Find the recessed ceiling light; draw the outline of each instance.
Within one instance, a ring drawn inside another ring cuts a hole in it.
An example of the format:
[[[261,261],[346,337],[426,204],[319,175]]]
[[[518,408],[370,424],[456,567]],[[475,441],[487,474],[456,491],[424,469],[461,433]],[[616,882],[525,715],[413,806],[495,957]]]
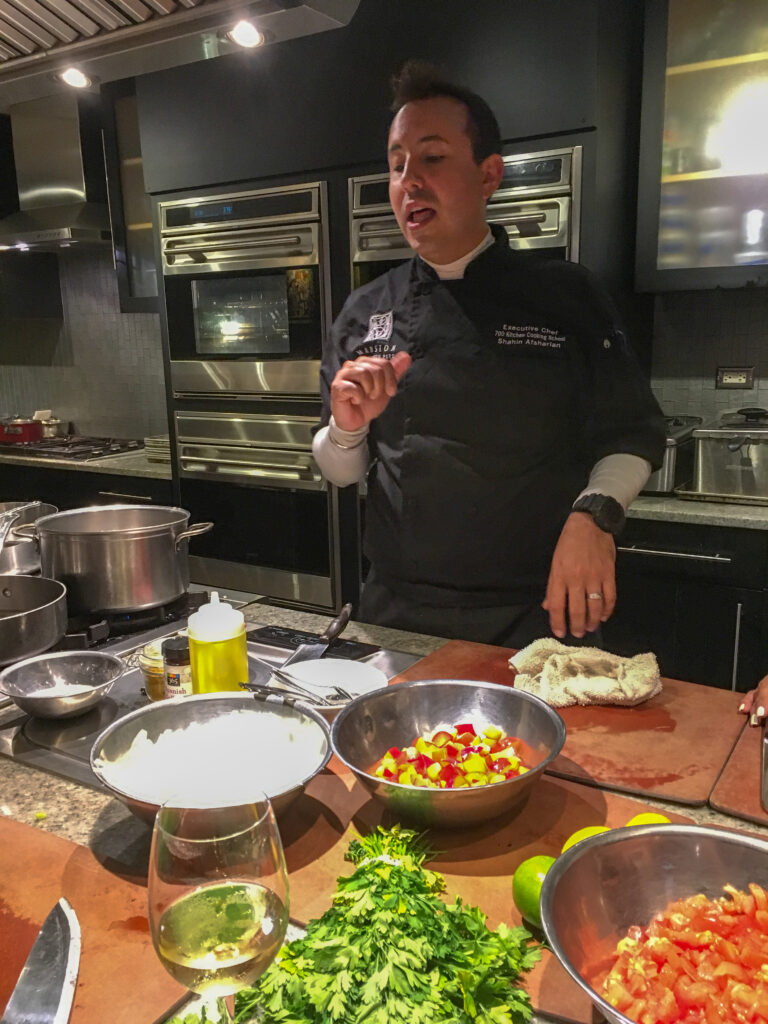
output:
[[[235,24],[232,29],[227,32],[227,37],[239,45],[246,48],[252,48],[261,45],[264,41],[264,36],[256,27],[252,22],[242,19]]]
[[[92,79],[86,75],[79,69],[75,67],[69,67],[58,74],[58,78],[66,84],[74,88],[86,88],[92,85]]]

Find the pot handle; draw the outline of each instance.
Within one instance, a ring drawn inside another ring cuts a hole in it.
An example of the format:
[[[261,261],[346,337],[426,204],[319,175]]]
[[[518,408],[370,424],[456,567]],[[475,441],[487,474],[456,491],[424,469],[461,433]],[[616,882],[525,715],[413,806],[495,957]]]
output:
[[[194,536],[203,534],[211,530],[214,524],[213,522],[202,522],[191,526],[178,534],[175,540],[175,545],[177,550],[182,541]]]
[[[30,523],[12,527],[10,532],[15,536],[21,537],[24,539],[38,539],[36,533],[35,534],[36,527],[34,523]]]

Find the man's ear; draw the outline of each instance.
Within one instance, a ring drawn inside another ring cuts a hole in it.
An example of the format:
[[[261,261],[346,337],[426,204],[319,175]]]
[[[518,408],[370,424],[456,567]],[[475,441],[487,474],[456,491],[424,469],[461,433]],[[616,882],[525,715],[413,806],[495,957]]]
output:
[[[490,155],[482,162],[481,166],[483,174],[482,182],[483,186],[483,194],[487,201],[496,190],[502,180],[504,167],[502,156],[494,153]]]

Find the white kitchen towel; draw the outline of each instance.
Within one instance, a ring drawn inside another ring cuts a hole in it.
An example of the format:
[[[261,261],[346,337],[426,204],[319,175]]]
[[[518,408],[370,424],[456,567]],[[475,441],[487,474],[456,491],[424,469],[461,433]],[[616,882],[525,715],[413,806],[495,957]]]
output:
[[[661,692],[662,686],[657,660],[653,653],[643,653],[627,659],[596,648],[568,646],[553,638],[543,638],[535,641],[509,658],[510,667],[516,669],[515,687],[538,696],[554,707],[562,707],[578,704],[583,705],[606,704],[633,706],[641,703]]]

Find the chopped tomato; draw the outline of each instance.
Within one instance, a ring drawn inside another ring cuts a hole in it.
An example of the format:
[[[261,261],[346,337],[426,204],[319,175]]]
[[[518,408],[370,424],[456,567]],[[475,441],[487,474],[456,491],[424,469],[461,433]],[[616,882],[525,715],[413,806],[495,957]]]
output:
[[[603,983],[602,991],[608,1002],[638,1024],[750,1024],[768,1021],[768,893],[759,885],[750,884],[748,893],[726,885],[726,896],[713,900],[702,894],[673,902],[644,928],[633,926],[617,947],[613,965]]]

